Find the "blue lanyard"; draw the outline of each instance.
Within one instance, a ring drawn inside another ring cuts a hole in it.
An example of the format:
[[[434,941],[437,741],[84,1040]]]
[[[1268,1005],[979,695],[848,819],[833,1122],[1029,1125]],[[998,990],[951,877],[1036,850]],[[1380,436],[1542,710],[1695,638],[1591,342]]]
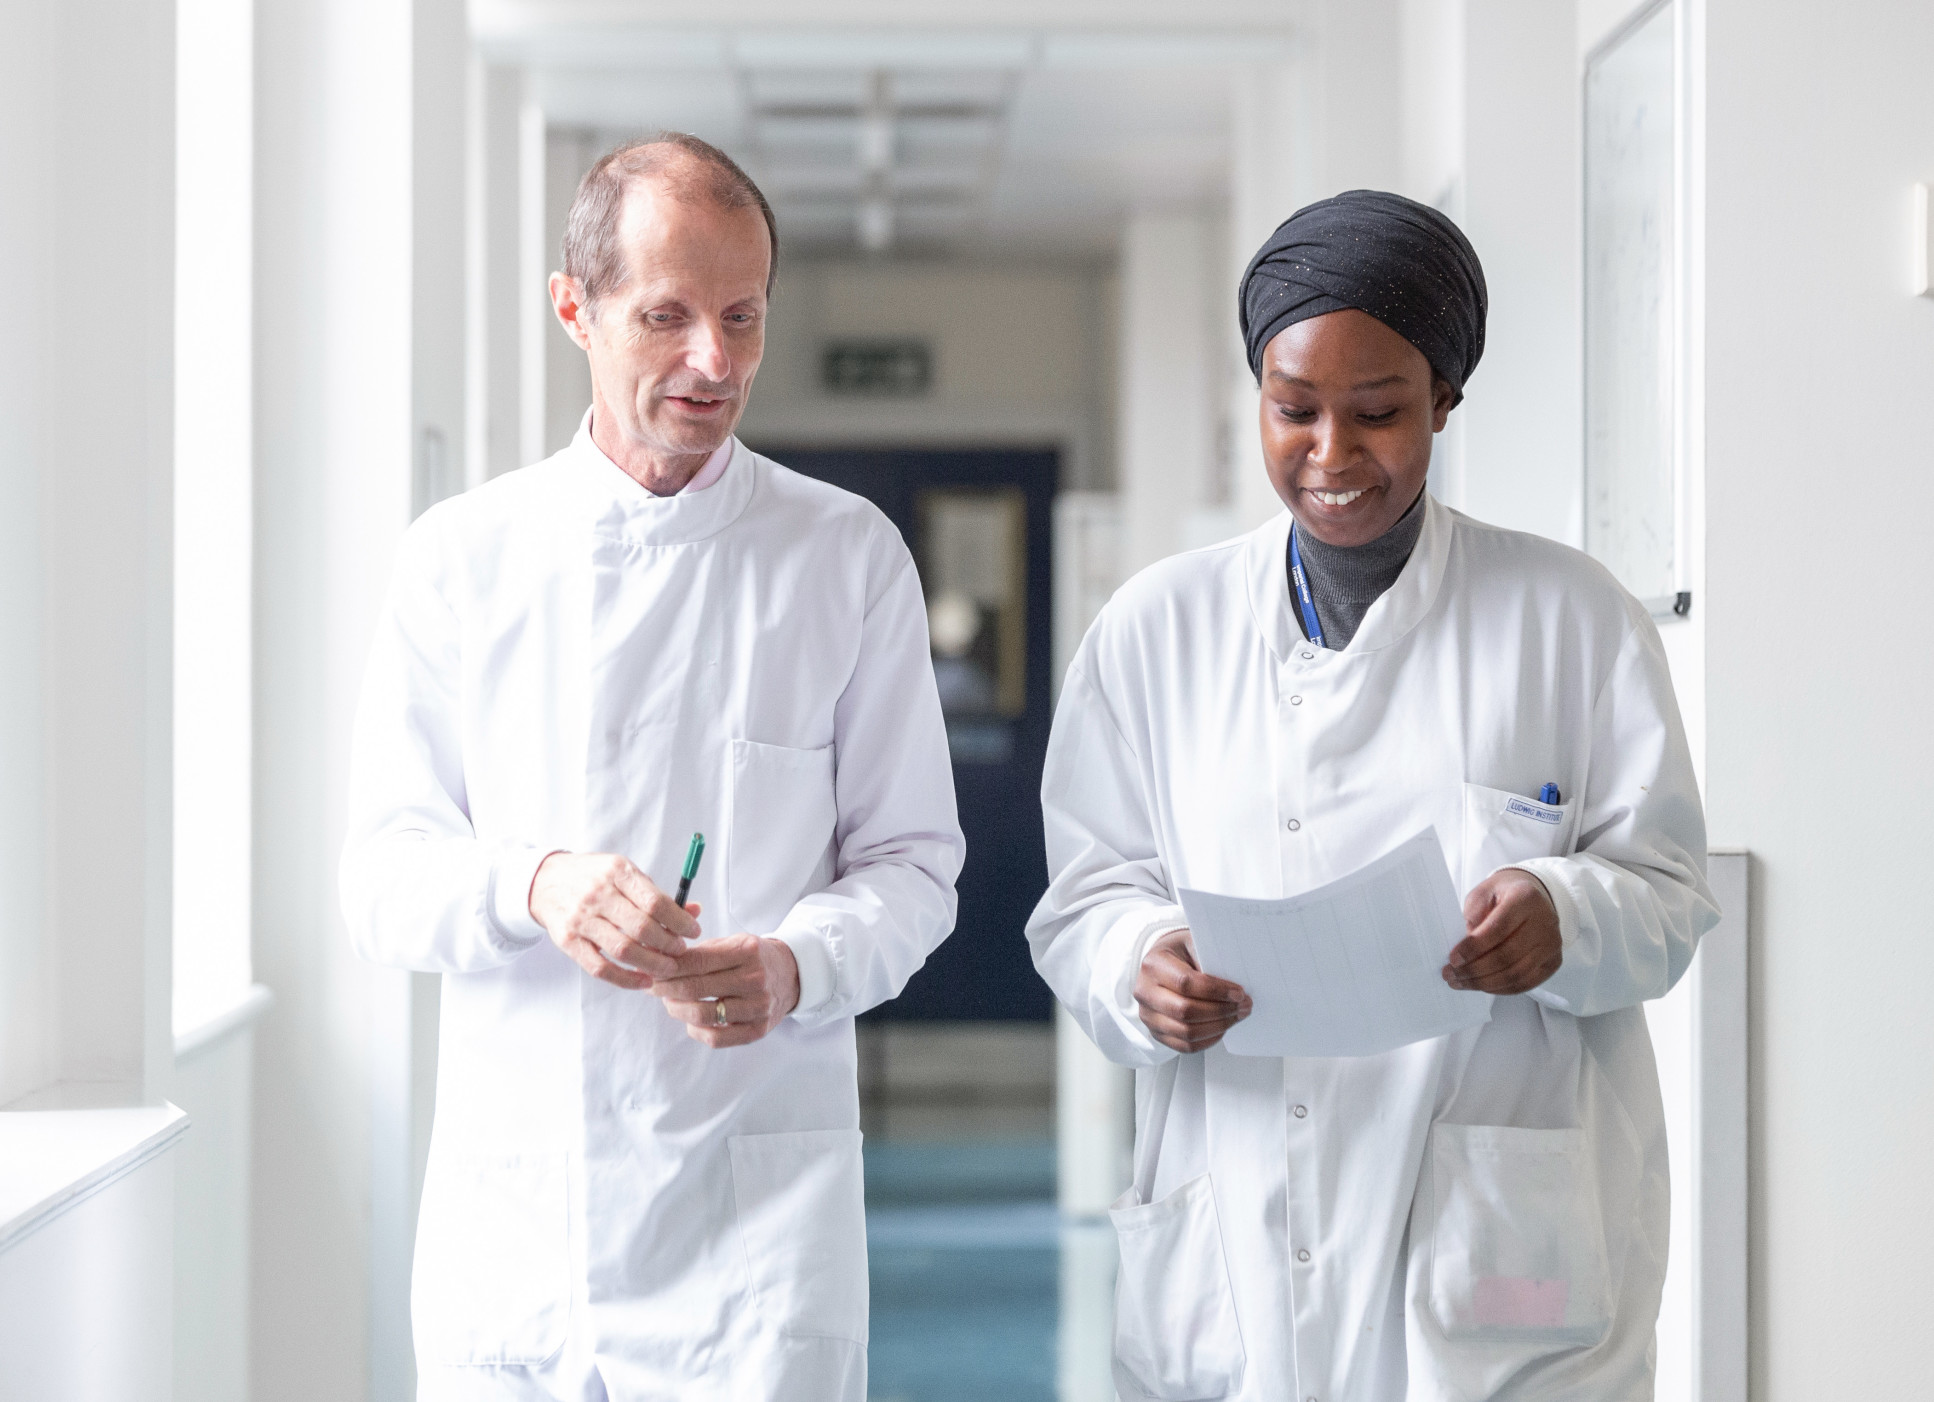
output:
[[[1293,522],[1290,534],[1290,568],[1296,591],[1298,606],[1308,640],[1320,648],[1326,646],[1324,637],[1302,563],[1295,528]]]

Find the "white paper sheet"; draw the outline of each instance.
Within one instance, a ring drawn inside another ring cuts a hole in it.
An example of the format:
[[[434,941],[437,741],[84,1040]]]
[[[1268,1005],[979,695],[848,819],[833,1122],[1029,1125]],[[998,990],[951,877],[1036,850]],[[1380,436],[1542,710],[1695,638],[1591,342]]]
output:
[[[1203,970],[1242,985],[1253,999],[1253,1013],[1229,1032],[1221,1045],[1239,1055],[1321,1057],[1372,1055],[1489,1021],[1492,995],[1451,989],[1440,975],[1450,949],[1464,936],[1466,926],[1435,830],[1428,828],[1365,867],[1315,890],[1281,900],[1241,899],[1185,889],[1179,892]]]

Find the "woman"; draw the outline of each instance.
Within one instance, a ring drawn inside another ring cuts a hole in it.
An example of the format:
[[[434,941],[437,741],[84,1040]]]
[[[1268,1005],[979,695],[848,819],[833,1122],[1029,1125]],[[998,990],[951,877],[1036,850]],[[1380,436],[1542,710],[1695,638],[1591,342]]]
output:
[[[1439,212],[1390,194],[1358,190],[1301,210],[1277,230],[1246,270],[1240,303],[1270,480],[1289,510],[1242,539],[1159,562],[1123,586],[1090,630],[1064,683],[1043,785],[1051,884],[1028,929],[1037,967],[1110,1058],[1139,1068],[1137,1182],[1118,1206],[1117,1384],[1124,1399],[1650,1399],[1652,1338],[1664,1273],[1668,1191],[1662,1106],[1641,1003],[1668,991],[1717,915],[1706,883],[1702,811],[1663,653],[1649,614],[1586,555],[1542,539],[1473,522],[1427,496],[1430,452],[1482,351],[1486,301],[1481,267],[1464,236]],[[1236,1056],[1218,1043],[1251,1008],[1247,992],[1200,971],[1176,892],[1184,887],[1251,897],[1291,896],[1351,872],[1430,825],[1463,892],[1468,931],[1442,971],[1451,986],[1499,995],[1487,1025],[1375,1056],[1308,1060]]]

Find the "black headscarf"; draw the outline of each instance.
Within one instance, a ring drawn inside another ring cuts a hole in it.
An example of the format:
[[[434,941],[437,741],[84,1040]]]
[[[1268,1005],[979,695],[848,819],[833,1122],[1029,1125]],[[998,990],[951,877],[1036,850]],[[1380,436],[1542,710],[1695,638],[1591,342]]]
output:
[[[1481,265],[1470,243],[1450,219],[1433,208],[1385,191],[1353,190],[1304,207],[1279,226],[1247,266],[1239,294],[1239,317],[1252,371],[1260,378],[1264,347],[1291,323],[1353,307],[1374,316],[1410,341],[1452,388],[1457,402],[1483,351],[1487,293]]]

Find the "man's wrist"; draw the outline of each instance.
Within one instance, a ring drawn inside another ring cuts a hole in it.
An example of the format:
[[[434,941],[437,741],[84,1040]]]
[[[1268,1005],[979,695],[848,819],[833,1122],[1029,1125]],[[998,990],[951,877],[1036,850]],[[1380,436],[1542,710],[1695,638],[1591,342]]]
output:
[[[531,909],[531,897],[539,868],[557,850],[534,847],[512,850],[501,855],[492,866],[488,905],[493,924],[507,941],[516,944],[534,943],[546,936],[547,930]]]
[[[810,1016],[832,1000],[836,986],[836,975],[833,957],[824,936],[815,930],[806,929],[795,932],[784,932],[774,937],[775,941],[785,947],[792,960],[795,983],[795,1001],[788,1013]]]
[[[800,999],[800,977],[798,961],[790,945],[782,939],[768,937],[763,942],[769,949],[772,959],[779,965],[781,976],[778,981],[781,997],[777,1000],[781,1005],[777,1018],[788,1016],[798,1007]]]

